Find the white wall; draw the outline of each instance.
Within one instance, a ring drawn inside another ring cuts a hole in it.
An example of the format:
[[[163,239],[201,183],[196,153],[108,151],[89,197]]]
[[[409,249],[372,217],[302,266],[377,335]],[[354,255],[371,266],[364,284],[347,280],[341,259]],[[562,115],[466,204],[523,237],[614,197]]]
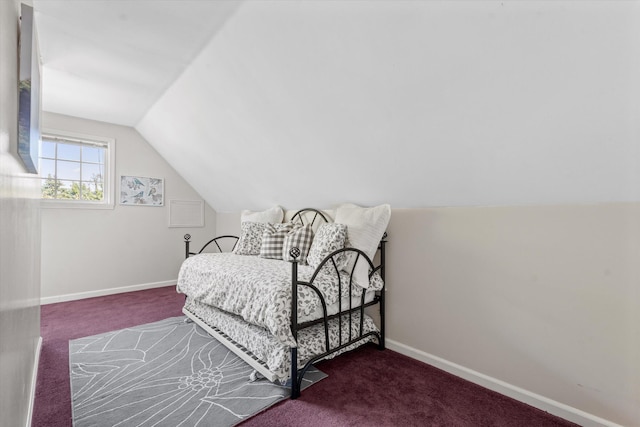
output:
[[[29,424],[32,399],[35,392],[35,376],[39,351],[40,321],[40,235],[39,184],[33,175],[27,174],[17,154],[18,63],[17,65],[19,4],[18,0],[0,1],[0,235],[0,413],[2,418],[0,424],[10,426],[25,426]]]
[[[496,380],[491,386],[520,398],[536,394],[600,418],[627,426],[640,425],[640,310],[640,204],[615,204],[506,207],[395,209],[389,229],[388,258],[388,337],[403,346],[395,348],[432,363],[441,358],[449,362],[443,368],[454,368],[456,364]],[[515,389],[501,390],[499,380],[528,391],[521,396]],[[598,425],[576,418],[582,425]]]
[[[50,302],[171,284],[177,279],[179,267],[184,257],[183,234],[190,233],[193,237],[194,247],[207,241],[207,237],[215,235],[215,213],[210,206],[205,205],[205,228],[168,228],[169,200],[203,200],[133,128],[48,113],[44,113],[43,126],[48,128],[116,139],[116,206],[110,210],[42,208],[42,302]],[[118,188],[120,175],[134,175],[165,178],[165,205],[161,207],[120,206]],[[178,139],[175,144],[182,145]]]

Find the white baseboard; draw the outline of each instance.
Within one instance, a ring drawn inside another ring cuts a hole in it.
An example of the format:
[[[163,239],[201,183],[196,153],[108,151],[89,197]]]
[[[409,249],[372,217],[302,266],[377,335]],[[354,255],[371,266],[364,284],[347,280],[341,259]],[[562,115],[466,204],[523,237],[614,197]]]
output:
[[[387,338],[385,339],[386,347],[397,352],[436,367],[454,375],[539,409],[585,427],[622,427],[620,425],[548,398],[486,375],[436,356],[411,347]]]
[[[26,427],[31,427],[32,423],[36,391],[39,362],[42,346],[43,338],[38,336],[38,340],[35,352],[34,365],[32,370],[32,374],[30,388],[30,396],[27,417]]]
[[[176,284],[177,279],[172,280],[135,285],[115,288],[111,288],[93,291],[82,292],[41,298],[41,305],[70,301],[88,298],[122,293],[143,290],[168,286]]]

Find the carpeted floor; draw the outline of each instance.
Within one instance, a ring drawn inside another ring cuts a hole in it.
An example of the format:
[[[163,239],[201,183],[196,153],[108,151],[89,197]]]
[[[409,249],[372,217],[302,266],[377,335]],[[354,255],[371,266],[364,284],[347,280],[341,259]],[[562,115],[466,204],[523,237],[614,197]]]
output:
[[[329,376],[303,393],[301,398],[294,401],[286,400],[242,423],[242,427],[331,426],[530,426],[576,426],[571,423],[456,377],[430,366],[389,350],[380,351],[374,346],[367,346],[332,360],[322,362],[317,366]],[[184,297],[175,292],[175,287],[162,288],[43,306],[41,314],[43,344],[39,370],[32,426],[71,426],[71,412],[68,355],[68,340],[142,324],[180,315]]]

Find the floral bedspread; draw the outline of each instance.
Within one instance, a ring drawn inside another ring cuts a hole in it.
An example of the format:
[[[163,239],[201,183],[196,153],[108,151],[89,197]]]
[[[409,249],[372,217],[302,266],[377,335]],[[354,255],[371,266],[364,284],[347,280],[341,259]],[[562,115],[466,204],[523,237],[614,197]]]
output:
[[[285,261],[268,259],[257,256],[248,256],[229,253],[217,253],[196,255],[185,260],[181,266],[177,286],[178,291],[185,294],[194,300],[242,317],[246,322],[265,328],[284,344],[295,347],[296,343],[290,331],[291,303],[291,263]],[[337,302],[339,295],[336,273],[320,271],[313,284],[320,290],[328,305]],[[310,315],[322,304],[316,294],[307,286],[298,286],[298,315]],[[308,266],[298,265],[298,280],[308,281],[315,270]],[[348,295],[349,276],[341,271],[343,297]],[[363,290],[355,285],[353,296],[358,296]],[[370,286],[383,287],[379,277]]]

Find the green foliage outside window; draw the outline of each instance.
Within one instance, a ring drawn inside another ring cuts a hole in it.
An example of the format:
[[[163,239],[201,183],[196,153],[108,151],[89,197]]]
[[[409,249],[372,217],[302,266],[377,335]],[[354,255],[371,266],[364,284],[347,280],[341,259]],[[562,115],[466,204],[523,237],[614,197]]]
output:
[[[42,182],[42,199],[49,199],[77,200],[92,201],[102,201],[104,197],[104,186],[101,175],[93,175],[90,182],[81,182],[76,181],[72,182],[70,186],[63,184],[50,175]]]

